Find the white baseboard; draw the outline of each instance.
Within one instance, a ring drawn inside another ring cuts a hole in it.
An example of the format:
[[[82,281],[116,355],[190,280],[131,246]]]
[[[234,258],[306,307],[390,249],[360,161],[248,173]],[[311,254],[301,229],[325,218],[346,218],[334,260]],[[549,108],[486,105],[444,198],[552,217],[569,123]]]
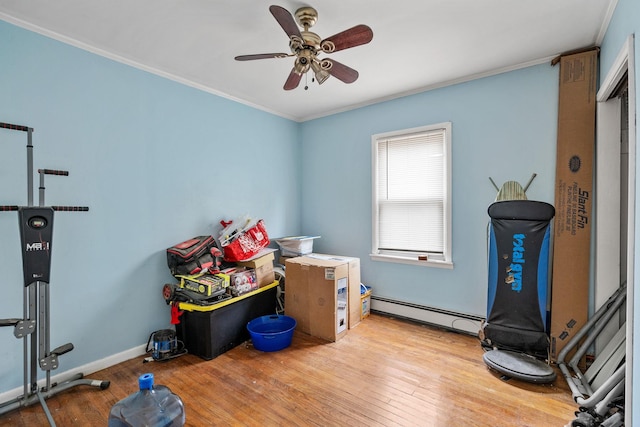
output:
[[[420,322],[476,336],[480,330],[483,318],[476,316],[448,311],[420,305],[373,296],[371,298],[371,311]]]
[[[146,344],[145,344],[107,357],[67,371],[51,376],[51,383],[60,383],[77,374],[82,373],[85,377],[93,373],[128,360],[146,354]],[[0,394],[0,403],[12,400],[24,394],[24,387],[23,386],[1,393]],[[46,386],[46,378],[38,380],[39,387]],[[108,381],[110,378],[97,378],[95,379]]]

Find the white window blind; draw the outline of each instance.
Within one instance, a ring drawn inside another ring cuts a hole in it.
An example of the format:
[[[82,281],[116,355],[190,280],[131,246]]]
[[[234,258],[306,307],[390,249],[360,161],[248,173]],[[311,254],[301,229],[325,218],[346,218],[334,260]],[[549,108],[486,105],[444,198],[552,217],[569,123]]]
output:
[[[374,171],[375,186],[374,191],[374,254],[393,254],[417,259],[417,254],[428,254],[444,261],[449,253],[447,226],[449,222],[448,179],[448,151],[447,140],[451,125],[445,124],[390,134],[374,136],[374,161],[377,165]]]

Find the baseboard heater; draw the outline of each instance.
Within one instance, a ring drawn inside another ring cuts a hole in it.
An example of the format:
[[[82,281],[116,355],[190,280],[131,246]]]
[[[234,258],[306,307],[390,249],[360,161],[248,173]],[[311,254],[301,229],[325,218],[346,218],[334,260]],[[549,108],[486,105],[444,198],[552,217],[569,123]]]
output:
[[[449,311],[421,305],[389,299],[372,295],[371,298],[371,311],[375,313],[390,315],[395,317],[418,322],[472,335],[477,336],[484,318],[477,316]]]

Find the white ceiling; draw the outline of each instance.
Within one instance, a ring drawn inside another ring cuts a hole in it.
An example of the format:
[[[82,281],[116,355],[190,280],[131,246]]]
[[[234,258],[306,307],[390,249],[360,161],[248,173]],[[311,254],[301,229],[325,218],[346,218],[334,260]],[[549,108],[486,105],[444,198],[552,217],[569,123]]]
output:
[[[548,61],[560,53],[600,44],[617,0],[325,0],[312,3],[290,0],[109,0],[0,0],[0,19],[116,60],[297,121],[302,121],[453,83]],[[270,4],[278,4],[293,13],[301,6],[312,6],[318,10],[318,22],[310,30],[325,38],[358,24],[367,24],[374,32],[372,43],[333,53],[330,57],[357,70],[360,78],[350,85],[331,77],[321,86],[312,81],[310,72],[307,91],[304,76],[298,89],[289,92],[282,89],[294,62],[292,57],[240,62],[233,57],[243,54],[289,52],[287,36],[269,11]]]

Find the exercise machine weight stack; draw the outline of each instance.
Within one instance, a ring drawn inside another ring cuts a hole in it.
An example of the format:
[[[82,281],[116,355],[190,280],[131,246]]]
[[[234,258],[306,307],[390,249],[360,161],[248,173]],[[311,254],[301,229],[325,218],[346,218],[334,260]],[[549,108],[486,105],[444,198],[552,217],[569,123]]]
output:
[[[27,206],[0,206],[0,212],[17,211],[19,220],[24,282],[23,318],[0,319],[0,326],[14,326],[14,337],[23,339],[24,355],[24,392],[22,396],[0,404],[0,415],[39,402],[45,412],[50,425],[56,426],[44,399],[75,386],[86,385],[106,389],[111,382],[107,381],[84,379],[82,372],[63,382],[51,384],[51,370],[58,369],[58,357],[74,349],[73,344],[68,343],[50,350],[49,287],[54,211],[79,212],[88,211],[89,207],[73,206],[44,206],[44,175],[68,176],[68,171],[45,169],[37,169],[40,176],[39,199],[38,207],[33,205],[33,162],[32,127],[0,123],[0,128],[26,132],[28,137],[27,150]],[[46,384],[40,389],[38,385],[38,365],[46,374]]]

